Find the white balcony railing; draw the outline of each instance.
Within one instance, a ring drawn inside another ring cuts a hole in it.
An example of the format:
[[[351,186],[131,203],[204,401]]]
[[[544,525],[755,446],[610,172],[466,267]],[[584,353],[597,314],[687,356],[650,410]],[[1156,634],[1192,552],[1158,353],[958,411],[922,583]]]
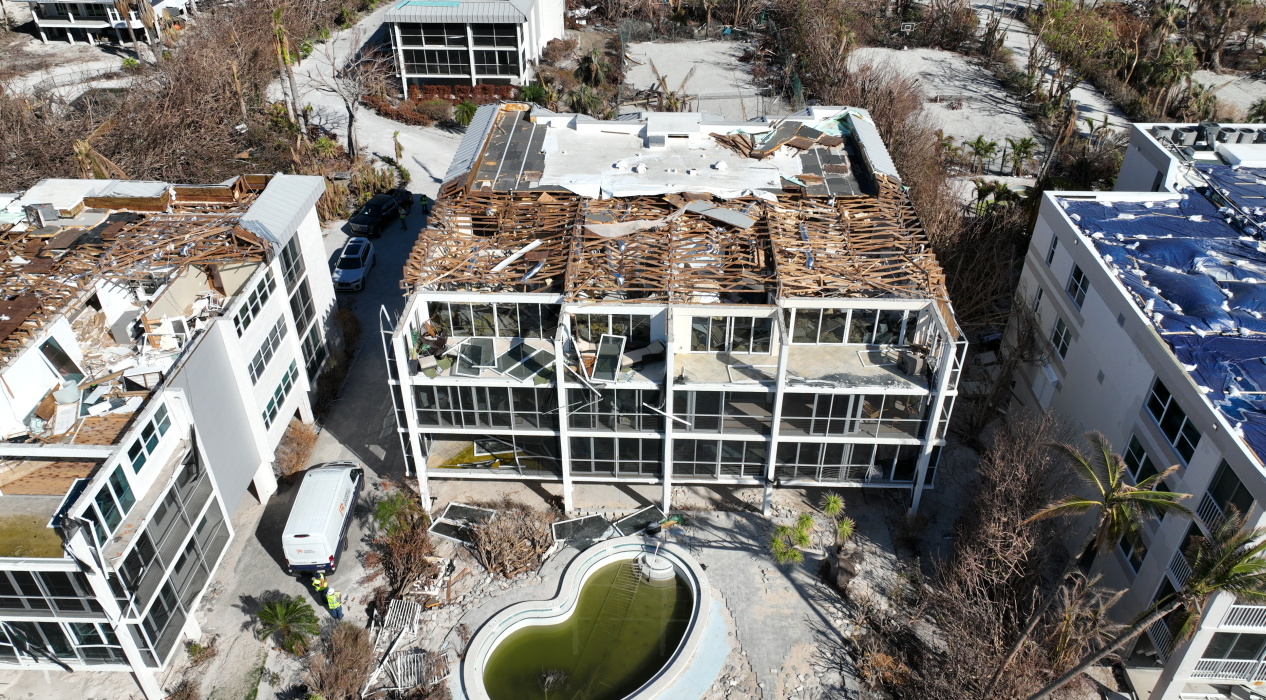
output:
[[[1176,589],[1181,589],[1186,583],[1191,576],[1192,570],[1181,549],[1179,549],[1174,554],[1170,561],[1168,569]]]
[[[1266,606],[1248,605],[1231,605],[1220,624],[1221,627],[1266,627]]]
[[[1224,680],[1250,682],[1261,674],[1263,663],[1255,660],[1242,661],[1238,660],[1203,659],[1198,662],[1196,667],[1191,674],[1190,678],[1208,680]]]
[[[1197,514],[1210,531],[1217,530],[1225,521],[1225,515],[1222,509],[1207,491],[1203,496],[1199,506],[1197,509]]]
[[[1153,623],[1146,631],[1158,653],[1162,661],[1167,662],[1173,647],[1173,640],[1172,635],[1164,619],[1162,618]]]

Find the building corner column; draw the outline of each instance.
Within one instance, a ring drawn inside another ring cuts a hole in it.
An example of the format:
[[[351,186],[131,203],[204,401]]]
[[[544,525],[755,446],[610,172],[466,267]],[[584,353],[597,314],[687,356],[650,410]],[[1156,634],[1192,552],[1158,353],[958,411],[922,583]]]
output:
[[[775,321],[779,334],[779,352],[773,409],[771,415],[770,438],[762,504],[762,516],[769,517],[772,512],[772,498],[773,488],[776,478],[776,464],[782,401],[785,390],[791,340],[790,329],[786,323],[785,310],[780,304],[776,311]]]
[[[565,342],[571,337],[566,306],[560,305],[559,319],[554,339],[556,398],[558,409],[558,425],[560,474],[562,481],[562,497],[564,514],[570,514],[574,508],[574,487],[570,469],[569,416],[567,409],[566,368]]]
[[[252,479],[252,484],[254,485],[257,496],[261,504],[266,504],[278,489],[278,485],[271,461],[263,461],[257,469]]]
[[[664,432],[662,466],[662,511],[666,514],[670,512],[672,504],[673,474],[673,435],[674,421],[672,417],[674,409],[673,385],[674,375],[673,370],[675,361],[673,325],[674,321],[673,306],[668,306],[665,312],[665,347],[665,359],[666,367],[663,393],[664,397],[663,410]]]
[[[955,365],[958,361],[957,346],[954,340],[947,335],[938,364],[936,393],[933,398],[914,478],[911,502],[908,514],[913,517],[918,511],[931,454],[935,447],[935,442],[939,439],[937,433],[943,411],[950,380],[956,370]]]

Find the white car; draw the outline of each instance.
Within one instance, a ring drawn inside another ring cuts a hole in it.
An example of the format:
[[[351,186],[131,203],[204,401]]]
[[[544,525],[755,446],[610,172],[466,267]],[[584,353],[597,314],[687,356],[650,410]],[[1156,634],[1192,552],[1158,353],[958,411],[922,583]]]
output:
[[[364,288],[368,273],[375,263],[375,257],[373,245],[364,237],[354,237],[347,241],[341,253],[332,276],[333,285],[336,290],[343,291],[359,291]]]

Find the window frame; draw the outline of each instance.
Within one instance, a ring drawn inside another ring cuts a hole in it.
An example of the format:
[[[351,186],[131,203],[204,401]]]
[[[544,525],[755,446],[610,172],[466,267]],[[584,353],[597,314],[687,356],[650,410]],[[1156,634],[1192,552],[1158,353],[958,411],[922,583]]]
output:
[[[842,345],[884,347],[903,347],[911,343],[918,320],[918,311],[910,309],[848,308],[796,308],[787,310],[793,312],[787,320],[787,326],[791,334],[790,343],[794,345]],[[896,333],[896,343],[876,343],[879,333],[878,329],[886,314],[901,313],[900,328]],[[815,341],[797,340],[796,323],[802,313],[817,314]],[[856,342],[855,326],[862,327],[854,321],[861,319],[860,312],[874,315],[864,323],[870,327],[864,342]],[[828,312],[831,312],[834,329],[841,332],[840,342],[822,340]],[[838,316],[843,313],[842,325]]]
[[[262,414],[266,431],[270,429],[277,417],[281,407],[284,403],[293,389],[298,377],[297,359],[292,361],[290,366],[279,382]]]
[[[276,289],[276,284],[271,269],[265,268],[264,278],[259,281],[256,286],[243,300],[238,310],[233,316],[234,324],[239,338],[249,328],[251,324],[258,316]]]
[[[1191,418],[1158,376],[1154,381],[1145,403],[1148,415],[1152,417],[1163,436],[1175,451],[1184,464],[1189,464],[1199,444],[1202,434],[1195,426]],[[1181,415],[1173,429],[1174,435],[1169,434],[1170,428],[1166,426],[1175,424],[1174,413]],[[1156,392],[1158,388],[1163,392],[1164,398]]]
[[[284,314],[278,318],[273,327],[261,342],[258,350],[248,367],[248,374],[253,385],[257,383],[271,360],[277,353],[288,331]]]
[[[128,449],[127,456],[134,473],[139,473],[150,457],[156,452],[161,440],[171,425],[171,417],[165,403],[160,403],[144,424],[140,426],[141,435],[136,439]]]
[[[1090,286],[1088,278],[1080,267],[1075,262],[1066,287],[1066,291],[1076,307],[1081,310]]]
[[[1058,247],[1059,240],[1056,234],[1052,233],[1051,242],[1049,246],[1045,261],[1048,267],[1051,267]]]
[[[1055,323],[1053,324],[1050,341],[1055,348],[1061,360],[1066,359],[1067,353],[1072,341],[1071,332],[1061,315],[1057,315]]]
[[[690,316],[690,344],[687,352],[697,354],[734,353],[754,355],[768,355],[773,353],[777,346],[775,317],[745,316]],[[703,348],[696,347],[697,332],[701,321],[705,321],[708,329],[708,335]],[[767,333],[763,339],[766,346],[766,350],[755,349],[759,326],[767,326]],[[746,350],[735,344],[740,335],[739,325],[748,325],[741,332],[746,338]],[[714,338],[719,332],[722,337]]]

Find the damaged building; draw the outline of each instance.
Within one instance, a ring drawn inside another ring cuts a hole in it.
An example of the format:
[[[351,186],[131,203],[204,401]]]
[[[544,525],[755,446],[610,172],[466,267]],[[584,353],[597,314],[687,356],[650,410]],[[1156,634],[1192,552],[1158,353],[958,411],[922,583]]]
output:
[[[674,484],[728,484],[764,487],[766,509],[774,486],[872,487],[903,490],[914,510],[923,488],[932,485],[967,343],[956,325],[942,272],[884,145],[865,110],[817,106],[788,117],[732,123],[697,113],[637,113],[606,122],[514,103],[481,107],[447,172],[428,228],[421,233],[404,270],[407,304],[398,319],[384,319],[391,389],[407,467],[428,495],[430,478],[538,480],[560,482],[569,509],[577,483],[662,484],[665,510]]]
[[[1113,611],[1117,622],[1126,623],[1183,588],[1191,578],[1199,546],[1238,512],[1249,528],[1266,526],[1266,320],[1266,145],[1263,125],[1135,124],[1114,192],[1048,192],[1044,195],[1021,278],[1021,289],[1037,312],[1040,335],[1050,341],[1046,362],[1019,370],[1012,404],[1054,412],[1081,430],[1101,432],[1124,462],[1126,483],[1140,483],[1173,466],[1176,470],[1154,488],[1185,494],[1193,517],[1146,518],[1139,530],[1125,533],[1104,552],[1080,551],[1094,515],[1080,517],[1068,528],[1065,543],[1089,577],[1098,577],[1105,588],[1124,591]],[[1266,677],[1266,607],[1221,591],[1204,602],[1195,631],[1178,635],[1182,610],[1154,623],[1120,654],[1134,695],[1154,699],[1250,697]]]
[[[324,324],[334,301],[315,207],[326,186],[320,177],[245,175],[215,186],[108,180],[43,180],[23,194],[0,199],[0,461],[0,669],[130,670],[148,699],[163,698],[154,673],[168,665],[182,638],[201,638],[193,613],[234,534],[230,517],[249,488],[263,502],[277,489],[271,460],[292,415],[311,421],[308,391],[325,358]]]

